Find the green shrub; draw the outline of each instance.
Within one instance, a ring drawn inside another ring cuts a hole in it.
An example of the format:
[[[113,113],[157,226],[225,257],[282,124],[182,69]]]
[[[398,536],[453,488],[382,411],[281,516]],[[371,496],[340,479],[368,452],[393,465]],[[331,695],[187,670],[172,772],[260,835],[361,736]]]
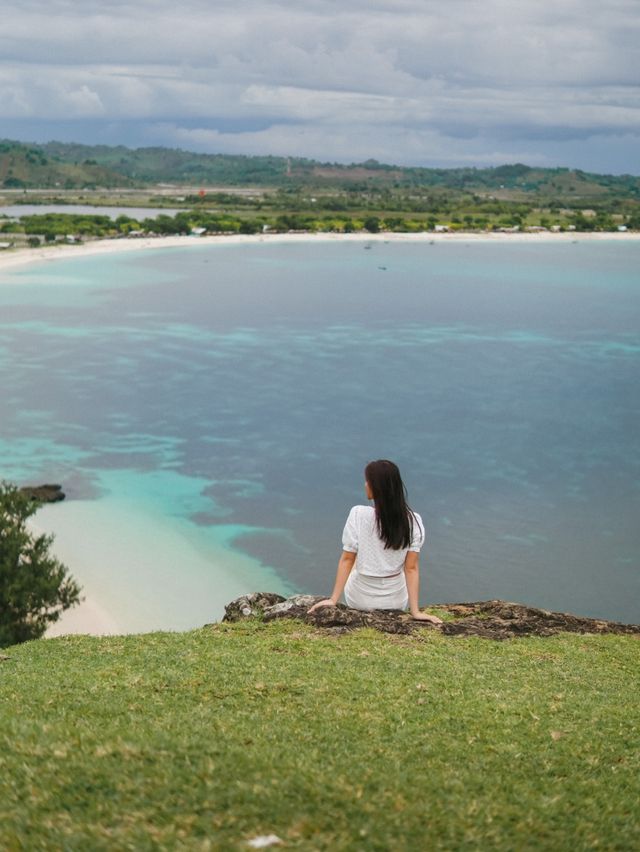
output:
[[[27,521],[37,510],[38,504],[28,498],[15,487],[7,483],[0,483],[0,647],[6,646],[41,637],[49,625],[57,621],[63,611],[79,602],[80,587],[68,574],[67,568],[50,554],[49,550],[53,540],[52,536],[35,534],[28,526]]]

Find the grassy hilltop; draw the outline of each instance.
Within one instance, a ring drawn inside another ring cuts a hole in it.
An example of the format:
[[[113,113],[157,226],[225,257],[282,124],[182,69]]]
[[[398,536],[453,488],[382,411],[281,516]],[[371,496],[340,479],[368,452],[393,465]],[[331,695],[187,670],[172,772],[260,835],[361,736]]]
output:
[[[589,849],[628,850],[640,848],[640,771],[639,646],[637,637],[572,635],[495,642],[479,639],[451,639],[427,630],[411,636],[391,636],[364,630],[335,638],[296,621],[254,622],[215,625],[188,633],[99,638],[75,637],[36,641],[7,649],[0,659],[0,846],[3,850],[246,849],[249,838],[275,833],[283,843],[277,848],[315,850]]]

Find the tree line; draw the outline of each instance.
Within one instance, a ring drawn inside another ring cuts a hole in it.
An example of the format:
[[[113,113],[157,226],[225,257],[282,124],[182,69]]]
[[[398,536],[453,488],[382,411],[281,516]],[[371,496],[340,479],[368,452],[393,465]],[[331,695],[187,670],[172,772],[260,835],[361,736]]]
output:
[[[538,211],[534,214],[524,205],[500,206],[493,210],[471,213],[453,209],[439,214],[405,215],[391,211],[372,212],[296,211],[266,213],[258,210],[240,213],[229,211],[211,211],[202,208],[138,219],[123,214],[114,219],[102,214],[52,213],[25,215],[16,220],[7,219],[0,226],[0,232],[6,235],[23,234],[33,241],[53,242],[63,237],[90,238],[107,238],[148,235],[183,235],[201,229],[210,234],[254,234],[268,231],[279,232],[371,232],[386,231],[407,233],[430,231],[443,226],[451,230],[467,230],[482,231],[510,228],[538,227],[582,231],[615,231],[621,224],[632,230],[640,229],[640,208],[626,215],[615,215],[606,210],[576,211]]]

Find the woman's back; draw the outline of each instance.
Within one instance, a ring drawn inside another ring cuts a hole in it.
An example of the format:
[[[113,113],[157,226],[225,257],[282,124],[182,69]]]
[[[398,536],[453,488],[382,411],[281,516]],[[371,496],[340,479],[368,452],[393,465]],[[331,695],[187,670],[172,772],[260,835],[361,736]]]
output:
[[[363,505],[356,505],[351,509],[345,525],[342,540],[343,550],[357,554],[355,569],[364,576],[383,577],[399,574],[403,568],[407,552],[412,551],[419,552],[424,541],[424,527],[420,515],[413,512],[411,518],[412,534],[409,546],[401,549],[386,548],[377,528],[375,507]]]

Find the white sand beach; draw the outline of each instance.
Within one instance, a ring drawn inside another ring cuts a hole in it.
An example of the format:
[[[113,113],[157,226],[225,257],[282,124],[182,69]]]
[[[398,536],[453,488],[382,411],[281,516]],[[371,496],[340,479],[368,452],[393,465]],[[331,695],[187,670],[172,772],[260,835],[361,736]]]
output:
[[[305,242],[364,242],[425,243],[476,242],[507,243],[524,242],[528,243],[618,241],[640,240],[640,231],[614,232],[546,232],[438,232],[402,233],[393,232],[365,233],[283,233],[247,235],[175,236],[93,240],[77,245],[55,245],[38,248],[5,249],[0,254],[0,271],[23,266],[27,264],[49,262],[55,260],[123,252],[208,245],[236,245],[278,242],[300,243]]]
[[[83,593],[81,604],[62,614],[61,618],[46,631],[46,638],[53,638],[58,636],[79,634],[88,635],[119,635],[128,632],[107,612],[95,601]]]
[[[31,522],[33,531],[55,535],[52,552],[63,562],[82,587],[83,602],[65,613],[47,632],[48,637],[79,633],[97,635],[192,629],[220,619],[223,614],[223,605],[260,585],[269,569],[258,569],[258,579],[254,560],[233,550],[231,543],[232,534],[224,527],[218,527],[216,535],[202,539],[196,527],[192,532],[160,515],[140,509],[134,500],[106,496],[99,500],[67,501],[42,507]],[[269,587],[277,591],[281,584],[275,575],[267,580]]]

